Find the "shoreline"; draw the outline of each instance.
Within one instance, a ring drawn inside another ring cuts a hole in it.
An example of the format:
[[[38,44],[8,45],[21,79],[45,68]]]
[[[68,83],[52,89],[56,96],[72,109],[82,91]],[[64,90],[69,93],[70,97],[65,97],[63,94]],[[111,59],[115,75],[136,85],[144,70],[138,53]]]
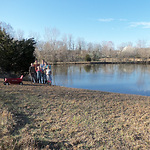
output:
[[[55,87],[65,88],[69,90],[69,89],[80,90],[90,91],[93,92],[91,91],[95,92],[93,91],[98,92],[102,92],[106,93],[119,94],[124,95],[139,96],[150,97],[150,96],[137,94],[128,93],[130,94],[126,93],[113,92],[107,91],[96,90],[88,89],[80,88],[68,87],[56,85],[52,84],[51,86],[47,84],[38,83],[32,84],[31,83],[29,78],[25,79],[23,79],[23,86],[26,85],[33,86],[48,87],[46,86]],[[3,84],[4,80],[4,78],[0,77],[0,84]],[[12,84],[8,85],[3,85],[6,86],[14,86],[12,85],[17,86],[21,86],[18,84]]]
[[[74,64],[150,64],[150,61],[131,61],[133,60],[129,61],[112,61],[105,60],[101,61],[86,61],[72,62],[48,62],[48,64],[53,65],[59,65]]]

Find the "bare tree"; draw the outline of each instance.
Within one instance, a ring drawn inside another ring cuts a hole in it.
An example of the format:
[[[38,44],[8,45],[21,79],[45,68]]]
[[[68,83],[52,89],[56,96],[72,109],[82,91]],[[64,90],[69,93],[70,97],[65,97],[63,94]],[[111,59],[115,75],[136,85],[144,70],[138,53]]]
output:
[[[136,44],[136,47],[139,48],[146,48],[146,41],[144,40],[138,40]]]
[[[94,44],[93,53],[93,60],[99,60],[102,56],[102,51],[101,53],[102,48],[100,44]]]
[[[74,37],[70,34],[68,37],[68,49],[70,50],[74,50],[74,46],[75,46],[73,38]]]
[[[90,54],[92,52],[94,48],[93,43],[89,42],[88,44],[87,42],[87,49]]]
[[[111,57],[111,51],[114,50],[114,45],[112,41],[103,41],[102,44],[102,53],[104,57]]]
[[[13,28],[10,24],[6,24],[5,22],[0,22],[0,29],[2,30],[6,30],[4,31],[12,37],[14,37],[15,32]]]
[[[24,31],[20,29],[18,29],[15,34],[15,38],[18,40],[22,40],[24,37]]]
[[[84,39],[82,38],[78,38],[77,41],[76,49],[82,51],[80,50],[85,50],[85,44],[86,46]]]
[[[40,38],[41,38],[40,34],[37,32],[35,32],[31,31],[28,36],[29,38],[33,38],[34,36],[34,38],[37,43],[40,42]]]
[[[60,34],[59,30],[55,28],[49,29],[51,28],[45,28],[45,32],[44,37],[46,41],[50,41],[51,42],[56,41]]]

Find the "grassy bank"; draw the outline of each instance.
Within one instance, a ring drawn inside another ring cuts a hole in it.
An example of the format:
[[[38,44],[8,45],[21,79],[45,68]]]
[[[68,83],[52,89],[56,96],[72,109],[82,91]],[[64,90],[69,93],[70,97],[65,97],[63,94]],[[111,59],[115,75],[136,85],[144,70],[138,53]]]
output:
[[[150,149],[150,97],[138,96],[132,95],[118,94],[96,91],[67,88],[63,87],[42,85],[38,84],[32,85],[28,82],[24,82],[24,86],[18,85],[14,85],[4,86],[0,78],[0,149],[31,149],[29,148],[38,149],[114,149]]]

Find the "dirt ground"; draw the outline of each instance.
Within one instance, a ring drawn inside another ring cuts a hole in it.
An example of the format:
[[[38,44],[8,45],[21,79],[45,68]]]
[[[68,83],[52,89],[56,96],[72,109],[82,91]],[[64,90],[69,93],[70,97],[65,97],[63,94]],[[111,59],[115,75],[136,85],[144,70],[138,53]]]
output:
[[[3,85],[3,80],[0,78],[0,149],[14,150],[27,149],[66,149],[71,150],[82,149],[86,150],[93,149],[91,150],[114,149],[137,149],[146,150],[150,149],[150,97],[134,95],[129,95],[87,90],[44,85],[40,84],[31,84],[30,82],[24,81],[24,85]]]

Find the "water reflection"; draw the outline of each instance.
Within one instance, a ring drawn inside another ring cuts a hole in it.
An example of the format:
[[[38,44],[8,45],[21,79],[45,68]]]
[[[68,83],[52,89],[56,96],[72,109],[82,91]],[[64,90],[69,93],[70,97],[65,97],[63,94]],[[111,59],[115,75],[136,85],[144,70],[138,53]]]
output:
[[[97,64],[93,65],[66,65],[54,66],[52,67],[53,77],[53,84],[63,86],[77,88],[89,89],[94,90],[99,90],[104,91],[121,93],[134,94],[145,95],[150,96],[150,78],[149,80],[150,72],[150,65],[144,65],[124,64]]]
[[[87,73],[91,71],[92,65],[85,65],[84,68]],[[94,72],[93,71],[93,73],[94,73]]]

